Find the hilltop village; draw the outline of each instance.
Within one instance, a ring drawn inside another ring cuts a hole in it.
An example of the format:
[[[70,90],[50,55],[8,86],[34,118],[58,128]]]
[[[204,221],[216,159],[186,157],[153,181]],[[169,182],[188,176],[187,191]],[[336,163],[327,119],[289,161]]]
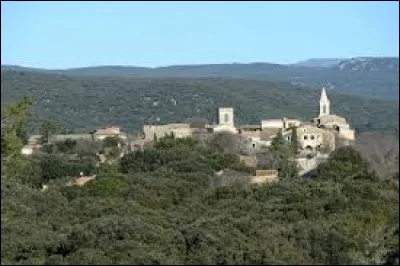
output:
[[[280,133],[285,141],[291,141],[294,133],[296,134],[298,149],[295,159],[301,176],[316,168],[318,164],[327,159],[330,153],[338,147],[351,144],[355,139],[355,132],[346,121],[346,119],[332,113],[332,107],[324,87],[320,96],[318,116],[307,122],[288,118],[262,120],[259,125],[244,125],[236,126],[234,122],[234,107],[222,107],[218,109],[218,124],[208,125],[204,123],[176,123],[161,125],[144,125],[142,134],[135,135],[129,135],[121,131],[119,127],[102,128],[87,134],[51,135],[48,141],[53,143],[62,141],[71,140],[103,141],[108,138],[119,138],[120,153],[117,157],[121,157],[130,152],[144,149],[158,139],[172,134],[176,138],[191,137],[197,139],[204,139],[211,135],[220,134],[226,134],[238,137],[236,143],[239,147],[239,151],[235,152],[246,165],[257,168],[256,154],[265,151],[270,146],[273,139]],[[29,143],[22,148],[22,154],[29,155],[39,152],[42,148],[40,135],[30,136]],[[258,183],[277,178],[277,171],[273,169],[258,169],[253,181]],[[107,162],[105,154],[98,153],[98,158],[101,163]],[[93,180],[93,176],[85,177],[82,172],[80,179]],[[77,180],[77,184],[85,184]]]

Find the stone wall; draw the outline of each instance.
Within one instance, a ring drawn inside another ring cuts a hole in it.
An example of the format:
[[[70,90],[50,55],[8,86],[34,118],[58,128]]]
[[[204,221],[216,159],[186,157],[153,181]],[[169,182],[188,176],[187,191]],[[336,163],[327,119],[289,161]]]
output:
[[[276,170],[256,170],[256,175],[252,177],[251,182],[252,183],[256,183],[258,184],[270,182],[278,180],[278,171]]]
[[[355,134],[354,130],[348,128],[344,128],[340,127],[339,130],[339,137],[343,138],[347,140],[355,140]]]
[[[88,140],[92,140],[93,138],[91,134],[65,134],[61,135],[53,135],[49,137],[49,141],[52,142],[64,141],[68,139],[77,140],[82,140],[80,139]]]
[[[336,140],[335,133],[328,131],[323,131],[323,142],[321,146],[321,150],[327,153],[333,152],[336,148]]]
[[[153,140],[154,138],[154,133],[158,139],[164,137],[169,134],[173,133],[177,139],[178,138],[191,137],[192,135],[192,131],[193,131],[189,124],[184,123],[180,123],[178,124],[156,125],[144,125],[143,128],[144,133],[146,141],[147,140]]]

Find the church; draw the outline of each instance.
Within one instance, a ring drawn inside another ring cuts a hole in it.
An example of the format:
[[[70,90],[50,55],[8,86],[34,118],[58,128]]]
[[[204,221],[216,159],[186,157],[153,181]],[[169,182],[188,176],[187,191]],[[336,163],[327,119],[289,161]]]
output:
[[[333,130],[337,132],[339,138],[342,138],[353,142],[355,138],[355,134],[354,130],[350,129],[350,125],[346,121],[346,119],[337,115],[331,114],[330,109],[330,101],[327,96],[325,89],[323,87],[320,100],[319,105],[320,103],[320,109],[319,116],[313,120],[317,127],[328,130]]]
[[[213,133],[224,131],[239,134],[247,138],[250,148],[258,149],[262,147],[268,147],[280,130],[285,140],[290,141],[292,133],[292,128],[295,128],[300,151],[306,149],[310,151],[316,151],[328,154],[337,148],[336,146],[347,145],[355,140],[355,132],[350,127],[345,118],[332,113],[330,100],[328,98],[325,88],[322,88],[319,104],[319,115],[309,122],[305,122],[295,119],[291,119],[284,117],[281,119],[272,119],[262,120],[260,125],[244,125],[235,127],[234,122],[234,117],[233,108],[224,107],[219,109],[219,124],[207,126],[213,129]]]

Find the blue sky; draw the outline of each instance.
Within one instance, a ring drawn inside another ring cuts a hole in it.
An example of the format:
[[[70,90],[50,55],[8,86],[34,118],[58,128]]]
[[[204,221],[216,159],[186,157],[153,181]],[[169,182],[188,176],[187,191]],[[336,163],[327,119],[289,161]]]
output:
[[[64,68],[103,65],[161,66],[179,64],[271,62],[276,63],[291,63],[310,58],[347,58],[361,56],[398,56],[399,46],[399,2],[393,2],[187,2],[7,2],[1,1],[1,63],[46,68]]]

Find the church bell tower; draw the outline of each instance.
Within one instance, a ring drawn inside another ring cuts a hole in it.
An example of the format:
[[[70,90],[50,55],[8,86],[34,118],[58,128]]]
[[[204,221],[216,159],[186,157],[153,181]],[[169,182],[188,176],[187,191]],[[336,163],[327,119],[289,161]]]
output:
[[[330,113],[330,102],[328,98],[324,86],[322,89],[319,105],[320,103],[320,111],[319,116],[329,115]]]

